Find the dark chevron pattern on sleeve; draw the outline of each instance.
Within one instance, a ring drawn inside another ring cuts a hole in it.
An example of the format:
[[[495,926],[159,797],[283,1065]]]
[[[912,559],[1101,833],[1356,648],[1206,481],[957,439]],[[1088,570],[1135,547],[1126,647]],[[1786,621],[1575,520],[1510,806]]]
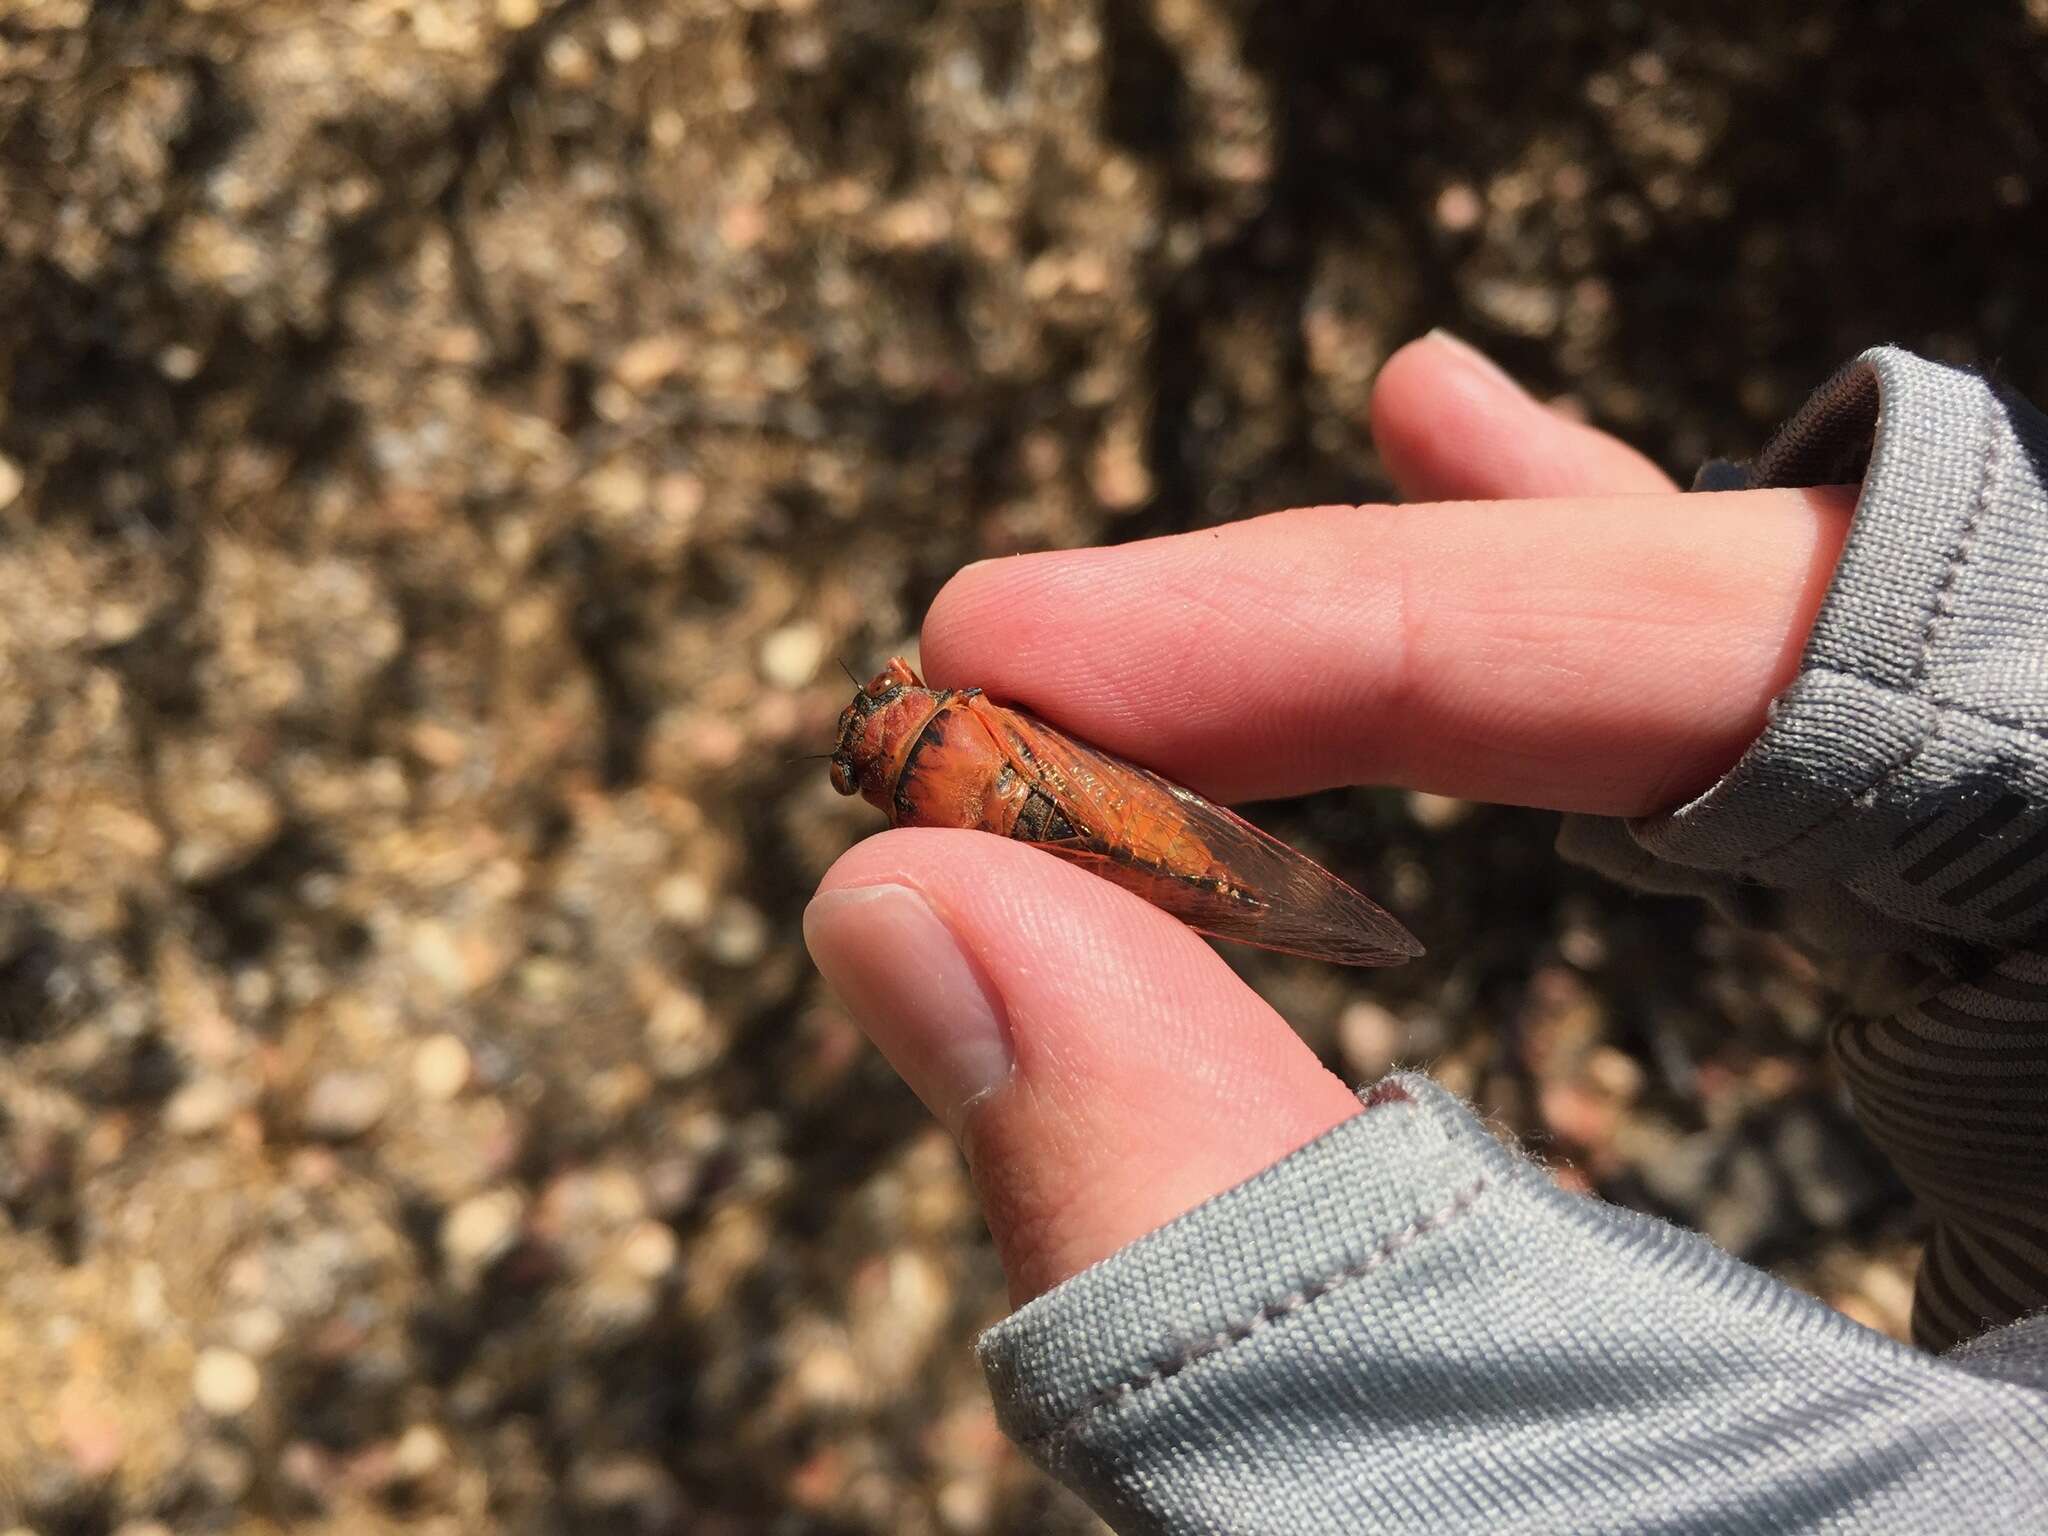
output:
[[[1916,1343],[1939,1350],[2048,1307],[2048,1028],[2048,955],[2018,951],[1975,980],[1955,982],[1927,1001],[1882,1020],[1848,1016],[1837,1026],[1834,1044],[1854,1092],[1858,1119],[1895,1162],[1934,1220],[1917,1292],[1913,1326]]]

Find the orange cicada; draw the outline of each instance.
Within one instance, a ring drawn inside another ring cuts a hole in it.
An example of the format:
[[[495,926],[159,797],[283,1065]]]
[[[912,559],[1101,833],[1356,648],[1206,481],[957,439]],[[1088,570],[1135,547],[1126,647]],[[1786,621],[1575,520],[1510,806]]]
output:
[[[1229,811],[1159,776],[1065,735],[1029,714],[994,703],[979,689],[929,690],[904,660],[897,658],[858,692],[841,716],[830,778],[840,794],[860,793],[898,825],[978,829],[1032,844],[1110,880],[1212,937],[1349,965],[1392,965],[1419,956],[1424,949],[1392,916],[1325,869]]]

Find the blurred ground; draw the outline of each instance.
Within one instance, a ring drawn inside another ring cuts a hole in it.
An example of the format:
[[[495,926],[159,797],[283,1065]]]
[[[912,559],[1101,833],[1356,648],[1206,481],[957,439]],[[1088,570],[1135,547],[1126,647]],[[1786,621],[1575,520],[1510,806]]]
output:
[[[0,1370],[0,1522],[56,1533],[274,1529],[865,1533],[1084,1532],[1091,1523],[1002,1447],[966,1347],[1001,1295],[954,1155],[815,984],[795,924],[811,882],[874,819],[790,755],[827,745],[845,681],[906,644],[943,577],[978,555],[1165,531],[1282,505],[1383,496],[1362,417],[1370,378],[1400,340],[1444,323],[1671,466],[1749,448],[1818,379],[1862,345],[1892,338],[2048,387],[2039,276],[2047,6],[1523,7],[1254,6],[1215,0],[688,0],[668,6],[510,0],[5,0],[0,11]],[[1914,1234],[1896,1186],[1852,1130],[1817,1048],[1826,1005],[1789,952],[1558,866],[1547,817],[1362,793],[1273,808],[1266,821],[1395,905],[1432,947],[1429,963],[1381,977],[1247,956],[1244,969],[1352,1077],[1423,1061],[1601,1194],[1689,1221],[1889,1330],[1903,1325]]]

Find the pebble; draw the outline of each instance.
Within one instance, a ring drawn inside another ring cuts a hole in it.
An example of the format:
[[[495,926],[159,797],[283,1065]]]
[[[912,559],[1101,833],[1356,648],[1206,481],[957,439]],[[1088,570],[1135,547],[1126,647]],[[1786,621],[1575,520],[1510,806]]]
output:
[[[390,1091],[381,1077],[364,1070],[338,1070],[323,1075],[315,1083],[306,1100],[304,1120],[308,1133],[329,1141],[348,1141],[364,1135],[382,1119],[390,1104]]]
[[[186,382],[196,377],[205,360],[203,355],[197,348],[181,343],[172,343],[161,349],[154,358],[159,371],[167,378],[177,382]]]
[[[501,1187],[472,1197],[453,1208],[443,1220],[440,1235],[441,1249],[451,1268],[464,1277],[476,1276],[510,1251],[517,1242],[526,1214],[526,1198],[517,1190]]]
[[[679,1251],[676,1237],[672,1229],[662,1222],[650,1219],[637,1222],[627,1233],[620,1246],[619,1258],[629,1272],[649,1281],[658,1280],[669,1274],[675,1266]]]
[[[706,498],[706,488],[701,478],[683,471],[674,471],[661,475],[655,482],[653,493],[655,511],[663,521],[684,529],[690,526],[703,508]]]
[[[274,797],[260,784],[247,776],[230,775],[175,790],[167,797],[172,816],[183,834],[171,852],[171,869],[178,879],[191,884],[203,883],[242,866],[273,839],[281,824],[281,812]]]
[[[1406,1031],[1399,1017],[1383,1006],[1369,1000],[1358,1000],[1346,1007],[1338,1020],[1338,1043],[1344,1066],[1354,1079],[1361,1082],[1376,1080],[1390,1071],[1398,1058]]]
[[[1439,195],[1434,210],[1438,224],[1448,232],[1463,233],[1477,227],[1484,213],[1484,205],[1477,191],[1469,183],[1455,182],[1446,186]]]
[[[415,1049],[413,1064],[414,1086],[422,1097],[434,1102],[446,1102],[459,1096],[470,1082],[474,1062],[467,1046],[457,1035],[444,1032],[428,1038]]]
[[[77,1394],[60,1399],[56,1422],[58,1437],[74,1471],[83,1477],[95,1479],[106,1477],[119,1467],[127,1446],[127,1438],[120,1420],[104,1400]]]
[[[283,1340],[287,1331],[284,1319],[273,1307],[253,1306],[235,1314],[230,1321],[228,1331],[236,1347],[253,1356],[269,1355]]]
[[[300,1498],[318,1507],[327,1504],[333,1494],[336,1477],[335,1456],[319,1446],[302,1439],[287,1444],[277,1456],[275,1466],[279,1480]]]
[[[1603,1092],[1619,1100],[1631,1101],[1640,1096],[1645,1086],[1644,1068],[1631,1057],[1613,1047],[1602,1046],[1595,1049],[1587,1058],[1585,1070],[1588,1080]]]
[[[458,939],[445,923],[424,921],[414,926],[407,940],[408,953],[420,970],[438,986],[451,995],[463,995],[469,988],[469,970]]]
[[[869,1395],[870,1382],[860,1363],[842,1343],[830,1340],[811,1340],[792,1363],[787,1385],[799,1401],[812,1410],[844,1410],[859,1406]]]
[[[954,1477],[941,1488],[936,1507],[945,1530],[964,1536],[985,1530],[990,1525],[993,1512],[994,1490],[986,1477]]]
[[[645,1195],[635,1175],[621,1166],[569,1170],[557,1176],[548,1186],[542,1198],[539,1224],[559,1246],[591,1255],[609,1233],[643,1217],[646,1207]]]
[[[758,908],[740,898],[731,897],[720,903],[714,920],[706,935],[706,945],[711,958],[720,964],[737,969],[755,964],[766,952],[770,938],[767,922]]]
[[[601,467],[590,475],[585,486],[586,493],[595,511],[608,518],[622,520],[634,516],[648,503],[650,491],[649,483],[644,471],[630,462],[618,461]]]
[[[712,888],[702,877],[692,873],[682,873],[667,878],[655,889],[654,898],[656,909],[664,919],[687,931],[701,928],[710,918],[714,904]]]
[[[25,485],[23,473],[14,461],[0,454],[0,510],[10,507],[19,497]]]
[[[218,1347],[209,1347],[201,1352],[195,1366],[193,1381],[194,1396],[202,1409],[215,1418],[237,1418],[254,1405],[261,1391],[261,1376],[257,1366],[249,1357],[237,1351]]]
[[[702,1183],[702,1169],[695,1159],[684,1156],[671,1156],[657,1159],[647,1167],[645,1178],[648,1200],[651,1208],[664,1216],[674,1217],[687,1209],[695,1198]]]
[[[618,64],[631,64],[645,53],[646,41],[645,34],[630,21],[620,18],[607,24],[604,35],[607,50]]]
[[[808,685],[815,677],[825,658],[826,639],[819,627],[808,623],[795,623],[772,631],[760,646],[760,666],[763,677],[775,686],[793,690]]]
[[[1571,965],[1583,971],[1597,970],[1607,961],[1607,939],[1598,928],[1586,923],[1574,922],[1565,927],[1558,939],[1559,954]]]
[[[415,1424],[407,1429],[398,1441],[393,1454],[393,1468],[399,1478],[405,1481],[417,1481],[431,1475],[449,1460],[449,1446],[441,1432],[429,1424]]]
[[[938,1262],[925,1252],[902,1246],[880,1260],[871,1262],[853,1281],[849,1311],[849,1335],[854,1353],[881,1391],[899,1391],[914,1376],[922,1360],[939,1336],[953,1293]]]
[[[219,1502],[232,1502],[244,1496],[254,1480],[254,1461],[244,1448],[225,1439],[211,1438],[199,1444],[191,1454],[188,1467],[194,1482],[210,1496]]]
[[[677,988],[669,990],[650,1007],[645,1031],[650,1064],[658,1075],[669,1082],[687,1080],[717,1063],[723,1043],[721,1034],[711,1027],[708,1009],[698,992]]]
[[[1089,475],[1091,489],[1103,506],[1114,511],[1125,511],[1135,508],[1151,498],[1154,488],[1152,475],[1144,459],[1142,443],[1132,430],[1114,430],[1104,436],[1091,459]]]
[[[233,1086],[221,1077],[207,1076],[198,1078],[183,1086],[165,1105],[163,1116],[165,1128],[177,1135],[193,1137],[206,1135],[226,1123],[238,1108],[239,1098]]]
[[[1580,1149],[1596,1150],[1604,1147],[1611,1137],[1616,1116],[1613,1102],[1604,1095],[1575,1082],[1557,1081],[1544,1085],[1539,1092],[1538,1101],[1543,1121],[1552,1132],[1566,1142]]]
[[[1857,1280],[1857,1291],[1877,1313],[1885,1330],[1901,1337],[1907,1330],[1913,1305],[1914,1283],[1912,1266],[1873,1259],[1862,1268]]]
[[[1556,330],[1562,307],[1557,291],[1541,281],[1502,277],[1479,279],[1472,286],[1468,299],[1473,308],[1495,326],[1516,336],[1531,339],[1547,337]]]
[[[573,1499],[594,1527],[616,1531],[654,1533],[681,1529],[686,1512],[681,1493],[670,1474],[650,1458],[621,1454],[579,1460],[569,1472]]]
[[[1472,810],[1471,802],[1421,791],[1411,791],[1405,798],[1411,818],[1420,826],[1429,831],[1444,831],[1467,818]]]
[[[621,384],[635,393],[642,393],[681,371],[688,362],[689,350],[686,338],[676,333],[661,333],[637,339],[623,348],[614,362],[613,371]]]
[[[149,617],[149,611],[139,604],[118,602],[101,604],[92,615],[92,631],[94,639],[98,644],[110,646],[124,643],[134,638],[143,628]]]

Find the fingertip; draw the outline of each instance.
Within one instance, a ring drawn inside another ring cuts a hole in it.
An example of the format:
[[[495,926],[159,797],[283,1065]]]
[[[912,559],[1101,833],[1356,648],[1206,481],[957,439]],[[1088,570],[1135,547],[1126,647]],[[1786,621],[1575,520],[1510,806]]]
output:
[[[1383,366],[1374,383],[1369,402],[1370,430],[1389,473],[1404,496],[1418,501],[1438,498],[1453,478],[1442,463],[1447,436],[1446,414],[1466,421],[1498,417],[1502,402],[1490,402],[1488,396],[1504,395],[1510,408],[1525,396],[1495,364],[1464,342],[1446,343],[1447,333],[1434,330],[1399,347]]]
[[[881,1050],[960,1136],[1015,1297],[1025,1300],[1262,1168],[1359,1110],[1358,1100],[1196,934],[1127,893],[1039,850],[976,832],[905,828],[873,837],[841,857],[824,879],[806,928],[834,990]],[[988,1051],[988,1020],[977,1011],[975,988],[983,988],[1008,1050],[1000,1061]]]
[[[1014,555],[980,560],[958,569],[943,585],[928,609],[920,631],[920,653],[928,682],[939,687],[986,686],[1000,674],[1002,659],[1039,643],[1043,606],[1026,596],[1026,588],[1045,557],[1036,555]]]
[[[978,597],[991,579],[1000,581],[1001,560],[988,558],[962,567],[946,580],[929,605],[920,627],[919,650],[925,678],[933,686],[950,686],[960,675],[958,669],[965,643],[982,631],[974,619],[981,607]]]
[[[1674,483],[1649,459],[1609,434],[1571,420],[1533,397],[1492,359],[1466,341],[1439,329],[1401,347],[1381,370],[1370,401],[1371,431],[1392,479],[1409,500],[1503,499],[1670,491]]]
[[[1507,405],[1535,403],[1524,387],[1495,360],[1468,341],[1439,326],[1400,346],[1382,367],[1374,385],[1371,409],[1376,429],[1384,413],[1406,421],[1423,402],[1439,402],[1453,391],[1475,401],[1488,400]]]

